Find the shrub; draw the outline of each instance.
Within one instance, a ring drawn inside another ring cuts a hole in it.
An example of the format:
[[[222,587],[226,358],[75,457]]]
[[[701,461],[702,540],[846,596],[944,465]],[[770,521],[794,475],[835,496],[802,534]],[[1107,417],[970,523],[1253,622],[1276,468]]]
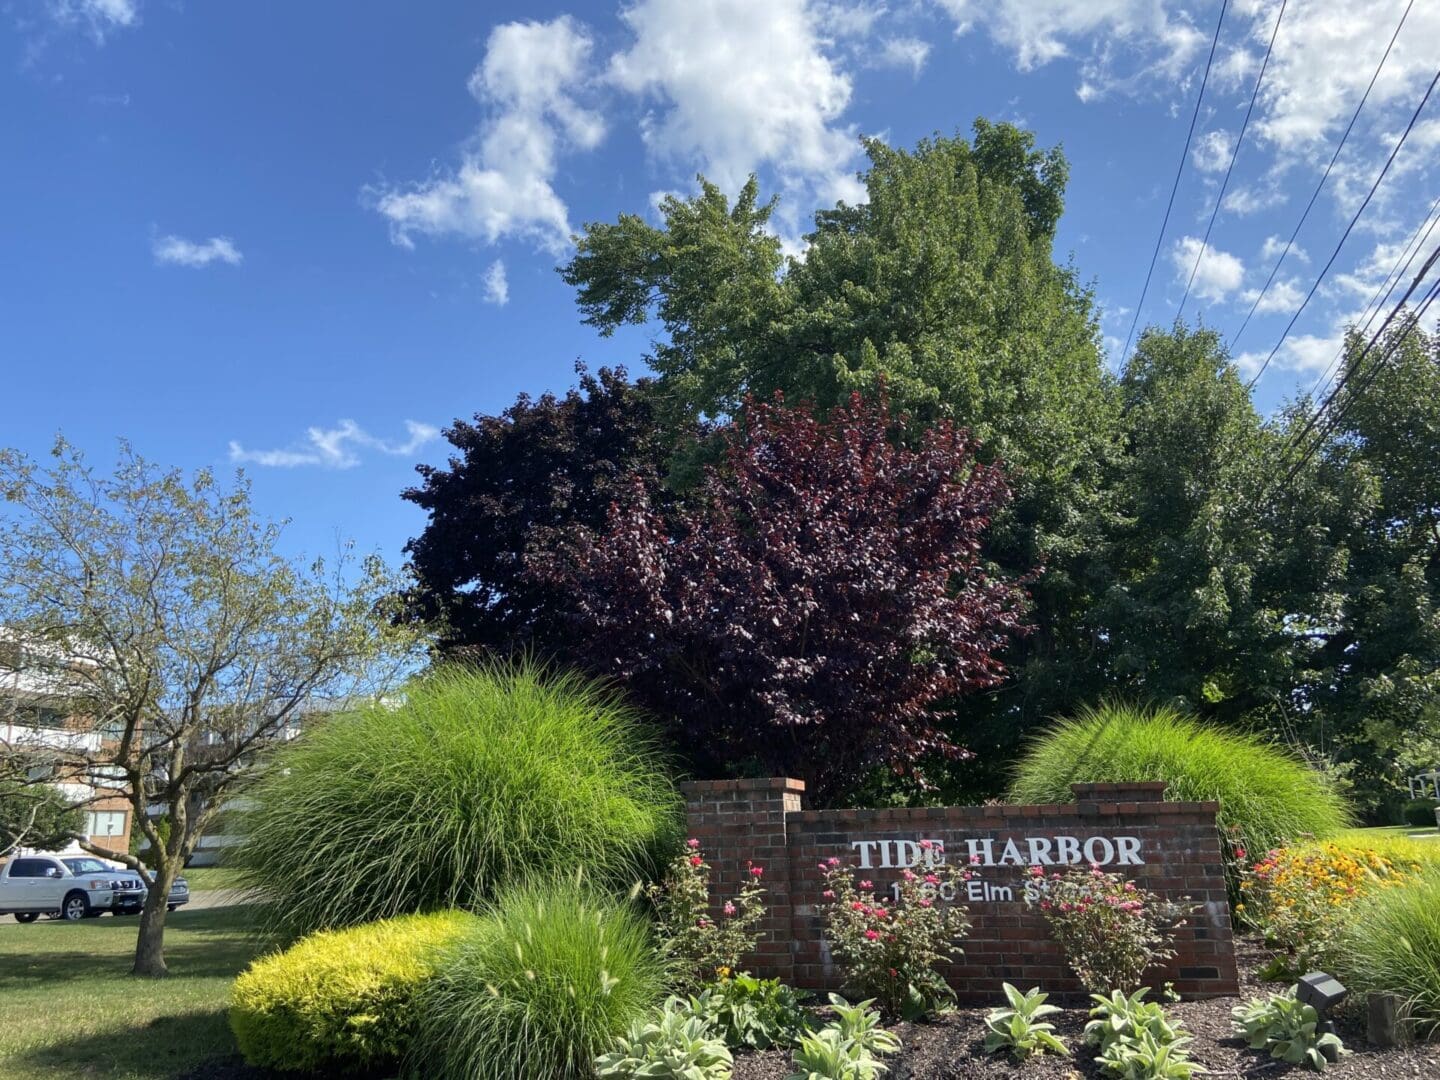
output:
[[[1422,1035],[1433,1038],[1440,1030],[1440,868],[1427,868],[1403,887],[1376,891],[1355,909],[1339,945],[1337,962],[1338,972],[1352,991],[1383,991],[1398,994],[1404,999],[1406,1013]]]
[[[678,983],[685,989],[693,989],[717,978],[724,979],[739,970],[743,957],[754,950],[759,936],[758,926],[765,913],[763,902],[763,867],[748,865],[749,873],[739,892],[714,911],[710,895],[709,878],[711,868],[705,860],[698,840],[691,838],[669,865],[663,882],[646,890],[656,910],[657,926],[663,950],[672,962]]]
[[[734,1060],[724,1041],[716,1037],[703,1019],[689,1014],[679,1000],[672,998],[664,1006],[658,1018],[645,1022],[633,1021],[628,1034],[616,1039],[616,1048],[596,1059],[595,1068],[600,1080],[728,1080]]]
[[[1123,1080],[1188,1080],[1207,1071],[1200,1065],[1189,1058],[1186,1048],[1194,1037],[1181,1033],[1168,1043],[1146,1031],[1133,1038],[1123,1038],[1113,1041],[1096,1060],[1104,1071]]]
[[[1375,851],[1327,843],[1274,850],[1241,871],[1241,902],[1235,912],[1264,936],[1267,943],[1282,951],[1271,970],[1291,976],[1332,966],[1339,937],[1353,905],[1371,890],[1403,884],[1407,874],[1419,869],[1417,864],[1398,865]]]
[[[1326,776],[1277,745],[1253,736],[1217,729],[1173,709],[1106,704],[1055,726],[1037,739],[1021,760],[1009,796],[1018,803],[1073,802],[1072,782],[1165,781],[1167,798],[1180,801],[1220,801],[1219,823],[1236,851],[1264,851],[1305,835],[1325,839],[1347,826],[1351,818],[1346,803]]]
[[[1346,850],[1357,850],[1372,851],[1398,866],[1416,868],[1431,865],[1440,866],[1440,845],[1426,838],[1415,839],[1407,836],[1374,829],[1353,829],[1342,832],[1328,842]]]
[[[1320,1015],[1314,1007],[1300,1002],[1296,995],[1297,987],[1292,986],[1285,992],[1252,999],[1232,1009],[1236,1033],[1242,1035],[1251,1049],[1269,1049],[1272,1058],[1294,1065],[1303,1063],[1315,1071],[1323,1071],[1326,1064],[1346,1052],[1338,1035],[1320,1031]]]
[[[593,1075],[593,1062],[638,1020],[645,1018],[663,997],[666,975],[644,916],[633,905],[613,903],[577,883],[514,886],[502,895],[481,925],[461,939],[447,955],[441,973],[427,985],[420,999],[420,1028],[408,1064],[413,1075],[435,1080],[466,1080],[479,1075],[491,1080],[569,1080]]]
[[[971,873],[942,865],[931,866],[922,876],[905,869],[894,900],[877,900],[871,881],[861,880],[857,884],[851,871],[834,858],[822,865],[826,884],[823,912],[831,953],[846,972],[848,983],[876,998],[887,1015],[916,1019],[929,1015],[954,997],[935,967],[962,954],[959,941],[969,930],[965,907],[942,902],[941,889],[956,887],[960,879],[968,879]],[[929,855],[928,841],[920,842]]]
[[[434,974],[438,956],[477,921],[475,917],[458,911],[403,917],[340,931],[321,932],[306,938],[286,951],[257,960],[237,978],[233,988],[229,1018],[239,1049],[250,1064],[268,1069],[302,1071],[329,1069],[362,1071],[397,1062],[406,1051],[416,1022],[416,994]]]
[[[1435,827],[1437,823],[1435,810],[1438,804],[1432,799],[1417,799],[1407,801],[1402,808],[1402,818],[1405,824],[1420,827]]]
[[[699,996],[688,999],[687,1010],[721,1035],[729,1047],[765,1050],[774,1047],[794,1047],[801,1036],[811,1030],[811,1014],[802,1007],[802,995],[777,979],[761,980],[744,973],[718,981],[705,988]]]
[[[523,665],[445,670],[412,683],[402,703],[376,703],[316,725],[276,754],[252,795],[241,859],[248,883],[279,926],[298,931],[353,924],[387,916],[453,907],[474,908],[515,880],[582,864],[594,878],[632,882],[649,870],[648,854],[676,836],[678,801],[652,743],[634,715],[610,693],[579,678]]]
[[[1009,982],[1001,984],[1009,1006],[989,1012],[984,1019],[988,1032],[983,1046],[989,1054],[1006,1049],[1017,1063],[1035,1054],[1052,1053],[1068,1057],[1069,1049],[1054,1033],[1054,1025],[1040,1018],[1061,1012],[1059,1008],[1046,1004],[1048,997],[1036,987],[1023,994]]]
[[[1039,908],[1072,969],[1092,994],[1117,989],[1129,992],[1139,986],[1145,972],[1158,962],[1176,955],[1169,944],[1175,928],[1182,925],[1186,906],[1165,901],[1118,874],[1105,873],[1097,867],[1053,872],[1047,877],[1038,865],[1030,871],[1044,887],[1031,902]]]

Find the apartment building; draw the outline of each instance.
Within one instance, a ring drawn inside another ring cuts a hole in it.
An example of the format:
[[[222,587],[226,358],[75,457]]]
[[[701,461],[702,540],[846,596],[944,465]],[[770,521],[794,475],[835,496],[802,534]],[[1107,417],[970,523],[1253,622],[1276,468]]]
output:
[[[107,734],[74,708],[75,686],[93,660],[67,654],[51,646],[24,641],[0,627],[0,753],[18,753],[31,761],[30,778],[52,782],[71,803],[84,807],[87,841],[97,847],[119,852],[128,850],[132,825],[132,808],[121,777],[101,766],[85,769],[75,763],[80,756],[100,752]],[[80,851],[78,841],[71,848]]]

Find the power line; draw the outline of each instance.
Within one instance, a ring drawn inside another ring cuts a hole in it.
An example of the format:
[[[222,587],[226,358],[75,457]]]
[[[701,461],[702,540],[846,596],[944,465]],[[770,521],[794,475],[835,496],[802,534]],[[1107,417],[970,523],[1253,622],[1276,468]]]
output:
[[[1300,446],[1351,380],[1361,369],[1366,358],[1383,336],[1390,324],[1399,314],[1440,256],[1440,247],[1437,247],[1427,259],[1405,293],[1396,304],[1353,362],[1298,433],[1288,439],[1279,454],[1280,462],[1295,448]],[[1331,423],[1275,487],[1281,487],[1291,479],[1320,446],[1325,435],[1334,428]],[[1416,325],[1440,290],[1440,281],[1436,282],[1411,320],[1411,326]],[[1406,335],[1401,332],[1391,343],[1385,354],[1377,363],[1377,371]],[[1270,494],[1271,488],[1262,493],[1262,499]],[[1346,347],[1342,345],[1340,356]]]
[[[1329,417],[1311,445],[1294,464],[1281,482],[1282,487],[1291,480],[1318,451],[1324,444],[1325,439],[1343,420],[1348,410],[1374,382],[1390,359],[1403,345],[1411,330],[1419,326],[1430,306],[1440,294],[1440,279],[1432,286],[1408,321],[1394,336],[1384,352],[1371,367],[1363,382],[1358,385],[1333,416]],[[1364,353],[1346,374],[1358,373]]]
[[[1312,298],[1337,258],[1347,239],[1377,190],[1414,127],[1420,114],[1440,79],[1440,69],[1435,75],[1406,127],[1393,148],[1383,167],[1361,205],[1347,226],[1335,248],[1301,304],[1292,316],[1281,336],[1251,380],[1247,384],[1247,389],[1253,387],[1274,357]]]
[[[1222,0],[1213,38],[1186,138],[1160,230],[1131,326],[1120,358],[1122,363],[1128,354],[1145,300],[1167,227],[1195,129],[1229,0]]]
[[[1394,290],[1402,281],[1420,250],[1424,247],[1440,220],[1436,213],[1440,208],[1440,196],[1437,196],[1426,215],[1422,218],[1396,261],[1362,311],[1357,323],[1363,320],[1360,332],[1362,336],[1369,333],[1370,327],[1389,299]],[[1306,397],[1314,397],[1329,380],[1344,356],[1343,349],[1317,379]]]
[[[1410,0],[1368,84],[1337,145],[1333,154],[1297,223],[1267,279],[1238,330],[1233,334],[1227,343],[1227,351],[1232,350],[1258,308],[1259,304],[1273,283],[1283,262],[1288,255],[1297,237],[1340,155],[1383,68],[1415,1]]]
[[[1198,251],[1177,312],[1177,319],[1181,316],[1203,257],[1208,247],[1208,242],[1222,202],[1262,84],[1285,11],[1288,0],[1281,0],[1279,10],[1242,124],[1235,143],[1200,247]]]

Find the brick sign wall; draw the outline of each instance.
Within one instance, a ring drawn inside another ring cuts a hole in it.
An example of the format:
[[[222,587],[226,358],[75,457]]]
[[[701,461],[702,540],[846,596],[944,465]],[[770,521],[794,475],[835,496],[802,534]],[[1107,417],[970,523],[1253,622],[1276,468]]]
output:
[[[814,990],[840,989],[841,979],[823,939],[820,863],[833,856],[864,871],[879,896],[887,895],[907,865],[919,870],[943,848],[945,860],[970,865],[975,872],[952,902],[967,904],[972,924],[961,961],[945,970],[962,1001],[993,1002],[1002,980],[1062,993],[1081,991],[1041,918],[1024,900],[1028,867],[1095,863],[1122,873],[1168,899],[1190,898],[1198,907],[1176,938],[1177,955],[1154,981],[1172,981],[1183,995],[1197,997],[1236,993],[1238,982],[1215,804],[1163,802],[1164,784],[1078,784],[1073,804],[806,811],[802,808],[803,782],[787,779],[695,782],[684,785],[690,835],[699,839],[714,872],[713,896],[732,894],[754,864],[765,869],[767,916],[751,971]]]

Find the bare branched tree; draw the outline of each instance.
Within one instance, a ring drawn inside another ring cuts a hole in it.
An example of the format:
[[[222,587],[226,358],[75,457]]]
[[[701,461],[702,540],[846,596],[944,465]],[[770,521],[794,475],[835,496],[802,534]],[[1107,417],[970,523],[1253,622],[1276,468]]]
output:
[[[397,587],[378,558],[356,559],[346,547],[335,560],[298,567],[276,551],[283,524],[256,518],[243,475],[224,489],[206,469],[189,476],[149,464],[124,444],[114,474],[99,475],[75,448],[60,440],[45,467],[16,451],[0,450],[0,627],[49,673],[55,697],[65,703],[71,736],[8,750],[13,760],[44,755],[39,774],[125,790],[155,875],[141,917],[133,971],[138,975],[165,975],[163,940],[169,890],[220,807],[243,789],[254,762],[308,713],[338,702],[383,693],[415,666],[418,640],[389,619],[385,601]],[[137,857],[94,846],[78,831],[71,834],[85,849],[147,872]],[[171,822],[167,838],[150,816],[155,807]]]

